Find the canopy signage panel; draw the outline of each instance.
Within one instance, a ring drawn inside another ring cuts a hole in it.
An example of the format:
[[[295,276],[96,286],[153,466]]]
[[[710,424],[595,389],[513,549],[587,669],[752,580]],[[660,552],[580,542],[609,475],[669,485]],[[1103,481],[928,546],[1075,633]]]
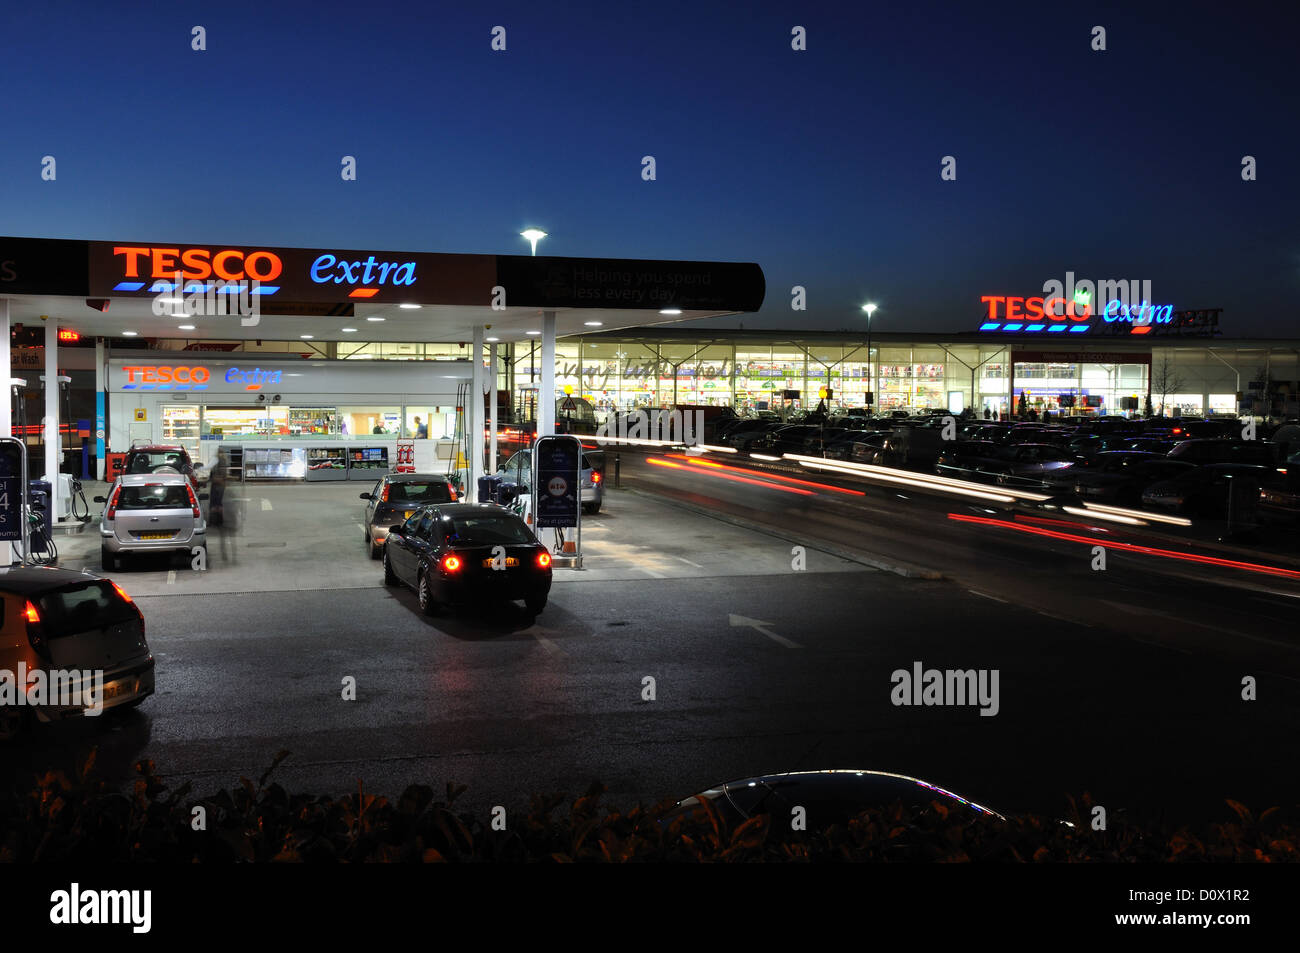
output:
[[[765,296],[765,281],[761,267],[752,263],[733,263],[513,256],[497,256],[497,281],[506,289],[508,305],[544,308],[660,309],[736,311],[759,311]]]

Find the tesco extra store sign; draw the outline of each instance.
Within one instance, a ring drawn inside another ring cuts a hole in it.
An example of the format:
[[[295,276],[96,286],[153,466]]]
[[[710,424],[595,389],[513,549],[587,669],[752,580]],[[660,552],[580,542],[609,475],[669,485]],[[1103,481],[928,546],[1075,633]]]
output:
[[[124,378],[120,389],[128,391],[207,391],[216,383],[219,390],[256,392],[266,385],[280,385],[284,371],[249,367],[233,366],[215,370],[199,365],[143,364],[124,364],[120,369]]]

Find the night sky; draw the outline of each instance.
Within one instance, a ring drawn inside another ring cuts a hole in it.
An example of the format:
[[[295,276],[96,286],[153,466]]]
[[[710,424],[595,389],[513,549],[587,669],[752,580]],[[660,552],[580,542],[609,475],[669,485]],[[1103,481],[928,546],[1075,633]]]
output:
[[[1282,4],[1163,5],[1143,14],[1098,4],[682,4],[180,3],[168,4],[53,3],[0,6],[0,235],[86,239],[178,241],[484,253],[527,253],[522,227],[544,227],[541,254],[757,261],[768,276],[768,303],[746,328],[861,328],[860,303],[878,302],[874,328],[893,331],[973,331],[984,294],[1035,295],[1049,278],[1150,279],[1154,301],[1182,308],[1222,307],[1224,335],[1300,336],[1300,158],[1296,31]],[[807,286],[808,311],[791,312],[789,288]],[[340,180],[341,156],[357,157],[358,181]],[[507,28],[507,53],[490,51],[491,27]],[[57,182],[40,180],[41,156],[57,158]],[[808,51],[791,51],[791,27],[807,27]],[[657,158],[657,182],[641,181],[641,156]],[[1258,181],[1241,181],[1242,156],[1257,157]],[[207,52],[190,50],[192,26],[207,28]],[[1107,51],[1090,50],[1092,26],[1106,26]],[[942,156],[956,157],[957,181],[940,181]]]

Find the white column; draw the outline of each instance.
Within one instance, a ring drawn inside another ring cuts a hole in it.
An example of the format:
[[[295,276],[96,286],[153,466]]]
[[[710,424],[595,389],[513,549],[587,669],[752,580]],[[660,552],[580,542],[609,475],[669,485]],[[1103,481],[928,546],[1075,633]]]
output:
[[[107,396],[105,392],[105,347],[104,338],[97,336],[95,348],[95,382],[96,404],[95,422],[97,455],[96,468],[96,480],[104,480],[106,463],[105,456],[108,445],[106,424],[107,420]],[[104,439],[99,438],[98,429],[104,426]]]
[[[472,365],[472,377],[470,399],[470,407],[467,414],[467,421],[470,438],[469,443],[471,454],[468,462],[468,479],[467,492],[469,501],[477,502],[478,480],[483,470],[484,397],[483,392],[484,371],[483,362],[484,328],[480,325],[473,328]]]
[[[537,419],[537,437],[546,436],[555,434],[554,421],[555,406],[556,316],[555,311],[544,311],[543,315],[541,369],[541,377],[538,394]]]
[[[488,397],[490,446],[488,474],[496,474],[498,467],[498,429],[497,378],[497,344],[493,343],[489,348],[490,357],[488,379],[489,393]]]
[[[50,483],[51,491],[50,507],[53,521],[57,522],[63,518],[58,502],[58,478],[61,450],[61,439],[59,431],[59,413],[60,391],[58,365],[58,328],[57,319],[46,319],[45,324],[45,363],[43,435],[44,445],[44,479]]]

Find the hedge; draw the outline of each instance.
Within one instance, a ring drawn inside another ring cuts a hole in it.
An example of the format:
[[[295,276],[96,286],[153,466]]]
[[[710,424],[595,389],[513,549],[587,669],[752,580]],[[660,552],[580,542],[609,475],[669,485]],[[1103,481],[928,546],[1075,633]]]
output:
[[[246,779],[209,797],[192,797],[189,781],[171,791],[152,761],[139,761],[133,793],[123,795],[95,776],[93,753],[74,779],[52,771],[29,786],[0,793],[0,860],[8,862],[324,862],[1022,862],[1273,862],[1298,860],[1300,829],[1273,807],[1256,817],[1244,805],[1228,800],[1231,814],[1201,830],[1135,824],[1119,817],[1104,832],[1090,829],[1091,798],[1072,798],[1066,817],[1018,816],[1002,821],[955,811],[938,802],[926,807],[890,806],[867,810],[847,824],[803,832],[775,831],[769,817],[758,817],[732,828],[708,804],[692,814],[664,817],[672,802],[620,812],[600,805],[605,788],[597,783],[574,801],[560,795],[533,796],[528,811],[508,816],[506,830],[492,830],[491,819],[455,809],[465,787],[448,783],[441,793],[427,785],[410,785],[395,801],[359,790],[341,797],[291,793],[268,779],[288,752],[280,752],[256,783]],[[204,807],[206,830],[193,830],[194,807]]]

